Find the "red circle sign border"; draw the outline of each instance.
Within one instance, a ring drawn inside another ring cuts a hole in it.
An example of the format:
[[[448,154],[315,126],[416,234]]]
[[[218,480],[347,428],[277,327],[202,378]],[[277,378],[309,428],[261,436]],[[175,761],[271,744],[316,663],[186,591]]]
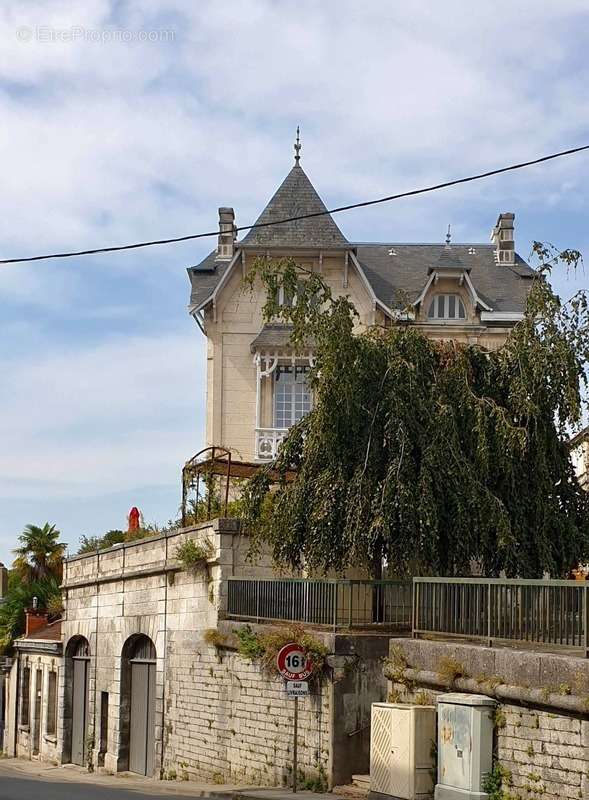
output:
[[[304,652],[299,644],[292,642],[283,646],[279,651],[276,658],[277,669],[284,679],[290,681],[304,681],[312,675],[313,669],[312,662],[310,656]],[[305,669],[301,672],[291,672],[286,667],[285,660],[292,652],[301,652],[306,659]]]

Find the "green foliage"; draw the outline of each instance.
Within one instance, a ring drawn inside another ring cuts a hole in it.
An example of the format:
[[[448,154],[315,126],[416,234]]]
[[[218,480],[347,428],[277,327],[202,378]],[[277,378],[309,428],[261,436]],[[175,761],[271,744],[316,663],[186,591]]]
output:
[[[13,640],[24,633],[25,627],[25,610],[33,606],[33,598],[38,597],[39,607],[51,609],[58,601],[61,606],[61,595],[58,579],[52,575],[31,583],[24,582],[15,573],[11,573],[9,580],[9,589],[3,603],[0,604],[0,652],[4,652],[11,644]]]
[[[264,653],[264,649],[258,637],[249,625],[246,625],[235,631],[238,642],[238,653],[244,658],[253,661],[261,657]]]
[[[316,774],[306,775],[301,771],[299,771],[299,777],[297,783],[297,787],[300,789],[317,793],[326,793],[328,790],[328,784],[326,772],[322,764],[318,764]]]
[[[13,564],[13,569],[21,580],[27,584],[53,576],[59,579],[61,578],[63,556],[66,544],[58,542],[60,531],[53,525],[46,523],[43,527],[28,524],[18,538],[21,545],[14,550],[16,558]]]
[[[493,764],[492,770],[485,778],[483,782],[483,791],[489,794],[489,800],[507,800],[509,796],[505,789],[511,786],[512,779],[511,772],[502,766],[496,759]]]
[[[238,640],[238,651],[241,656],[250,660],[259,660],[264,671],[270,674],[276,672],[276,658],[279,651],[283,646],[291,642],[295,642],[300,645],[301,649],[310,656],[313,664],[313,677],[319,677],[325,667],[328,650],[323,644],[307,632],[302,625],[295,624],[287,626],[274,627],[261,633],[254,633],[249,625],[244,626],[235,632]]]
[[[293,326],[292,345],[299,350],[312,336],[315,365],[309,376],[314,395],[314,410],[290,430],[275,462],[264,466],[244,487],[242,512],[252,540],[252,555],[268,544],[276,563],[290,568],[340,572],[350,565],[364,565],[378,578],[384,560],[400,574],[469,575],[473,560],[480,564],[484,574],[532,577],[565,575],[573,564],[589,559],[589,498],[576,481],[567,444],[571,428],[580,423],[589,349],[589,319],[587,297],[583,291],[564,304],[553,294],[546,278],[554,264],[575,265],[581,256],[572,250],[558,254],[536,243],[538,278],[532,281],[525,317],[512,331],[503,346],[489,353],[479,346],[429,340],[418,328],[401,323],[359,331],[357,312],[347,297],[333,297],[319,274],[302,269],[290,258],[274,264],[261,258],[246,278],[251,287],[261,279],[267,290],[266,319],[279,319]],[[278,287],[298,294],[295,306],[277,305]],[[290,470],[296,470],[295,480],[288,480]]]
[[[80,546],[78,550],[78,554],[90,553],[109,548],[116,544],[123,543],[126,539],[126,535],[123,531],[116,529],[107,531],[103,536],[96,536],[88,537],[84,535],[80,538]]]
[[[206,566],[207,560],[212,556],[213,550],[213,545],[208,539],[203,542],[198,542],[193,539],[188,538],[178,545],[175,552],[176,559],[180,561],[186,569],[193,570]]]

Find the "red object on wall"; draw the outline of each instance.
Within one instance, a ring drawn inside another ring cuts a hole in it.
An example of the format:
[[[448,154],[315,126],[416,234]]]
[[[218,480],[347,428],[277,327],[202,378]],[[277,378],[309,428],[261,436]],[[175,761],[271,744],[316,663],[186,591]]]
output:
[[[138,531],[140,527],[140,513],[137,507],[133,507],[130,511],[128,517],[128,532]]]

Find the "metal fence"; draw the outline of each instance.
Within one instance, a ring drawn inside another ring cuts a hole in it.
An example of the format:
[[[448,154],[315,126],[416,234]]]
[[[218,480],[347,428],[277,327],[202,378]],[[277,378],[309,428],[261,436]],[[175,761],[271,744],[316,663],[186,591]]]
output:
[[[363,581],[359,580],[263,579],[230,578],[228,582],[227,618],[256,621],[291,621],[334,628],[368,628],[372,626],[400,631],[411,631],[414,637],[424,636],[481,641],[488,646],[511,643],[560,649],[580,649],[589,658],[589,583],[559,580],[527,580],[448,578],[416,578],[408,580]]]
[[[588,608],[589,586],[583,582],[551,580],[455,579],[449,578],[414,578],[413,636],[435,634],[451,638],[460,637],[483,640],[488,646],[501,642],[527,643],[558,648],[580,648],[589,657]]]
[[[230,578],[228,582],[227,616],[230,618],[260,622],[269,621],[293,621],[336,628],[347,628],[378,626],[403,630],[411,630],[412,598],[412,581],[392,580],[375,581],[345,580],[280,579],[252,579]]]

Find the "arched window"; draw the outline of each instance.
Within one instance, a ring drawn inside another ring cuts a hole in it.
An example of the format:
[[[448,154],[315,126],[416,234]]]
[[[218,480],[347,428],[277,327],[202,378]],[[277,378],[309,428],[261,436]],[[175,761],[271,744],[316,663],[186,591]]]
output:
[[[428,319],[453,320],[457,319],[462,320],[466,319],[465,307],[460,296],[456,294],[439,294],[434,296],[429,307],[428,314]]]
[[[156,650],[154,644],[147,636],[139,635],[127,643],[129,655],[128,657],[130,661],[156,661]]]

